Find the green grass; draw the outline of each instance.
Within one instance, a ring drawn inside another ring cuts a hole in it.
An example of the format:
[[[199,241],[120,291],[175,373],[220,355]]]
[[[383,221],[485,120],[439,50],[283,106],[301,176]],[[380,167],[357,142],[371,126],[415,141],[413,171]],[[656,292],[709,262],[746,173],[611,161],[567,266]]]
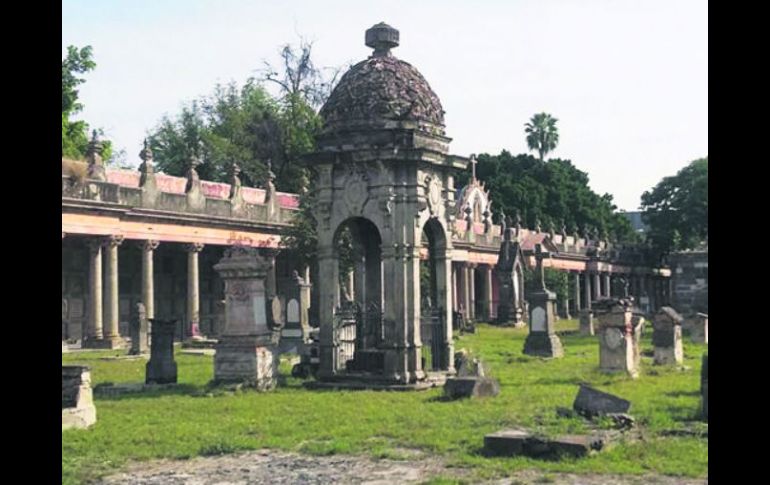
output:
[[[609,375],[598,372],[598,344],[595,338],[575,335],[576,321],[559,322],[566,357],[549,361],[521,354],[527,330],[477,325],[477,334],[461,336],[455,349],[467,348],[483,360],[502,386],[499,397],[449,402],[440,400],[441,389],[420,392],[308,391],[301,386],[302,381],[288,376],[274,393],[257,393],[252,391],[209,393],[206,386],[213,376],[213,357],[177,354],[180,387],[175,389],[95,399],[98,421],[91,429],[62,432],[62,461],[63,483],[81,483],[114,471],[128,461],[221,454],[266,447],[320,455],[364,453],[376,458],[399,458],[401,449],[412,448],[443,456],[451,466],[468,467],[476,478],[492,477],[530,467],[548,472],[639,474],[650,472],[693,477],[707,476],[708,438],[661,435],[664,430],[681,427],[698,415],[701,356],[707,346],[685,343],[685,370],[652,366],[651,357],[642,357],[642,374],[636,381],[621,375]],[[480,453],[484,435],[505,427],[522,426],[545,435],[587,431],[580,418],[558,418],[555,413],[556,406],[571,407],[581,381],[632,401],[631,411],[644,430],[643,442],[619,443],[598,454],[579,460],[545,461],[526,458],[486,458]],[[124,354],[120,351],[62,354],[62,364],[78,363],[92,366],[92,384],[144,381],[145,360],[103,360],[105,356]],[[431,483],[452,483],[453,478],[444,475]],[[652,348],[649,334],[644,339],[643,350]],[[283,363],[281,372],[289,376],[289,366]]]

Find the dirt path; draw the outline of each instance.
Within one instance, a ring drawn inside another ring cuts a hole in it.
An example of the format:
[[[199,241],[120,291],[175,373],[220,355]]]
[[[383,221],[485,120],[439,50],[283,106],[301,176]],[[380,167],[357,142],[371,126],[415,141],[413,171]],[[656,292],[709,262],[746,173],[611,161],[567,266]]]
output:
[[[163,460],[133,464],[122,472],[105,478],[101,483],[107,485],[233,485],[260,484],[298,484],[309,485],[334,483],[339,484],[381,485],[421,483],[437,476],[465,479],[469,483],[475,482],[466,470],[446,467],[440,459],[435,457],[423,457],[406,461],[378,460],[361,456],[314,456],[269,450],[212,457],[201,457],[183,461]],[[705,485],[708,481],[649,475],[636,477],[623,476],[562,474],[525,471],[508,478],[485,482],[489,484],[527,485],[547,483],[555,485],[619,485],[623,484],[644,485]]]

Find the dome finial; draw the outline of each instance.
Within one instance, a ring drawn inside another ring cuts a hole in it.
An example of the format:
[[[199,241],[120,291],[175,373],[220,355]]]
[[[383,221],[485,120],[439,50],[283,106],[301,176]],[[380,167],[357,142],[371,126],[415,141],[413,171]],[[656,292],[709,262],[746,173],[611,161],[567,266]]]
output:
[[[381,22],[366,30],[365,37],[365,45],[374,49],[373,56],[378,57],[390,56],[390,49],[397,47],[399,44],[399,31],[384,22]]]

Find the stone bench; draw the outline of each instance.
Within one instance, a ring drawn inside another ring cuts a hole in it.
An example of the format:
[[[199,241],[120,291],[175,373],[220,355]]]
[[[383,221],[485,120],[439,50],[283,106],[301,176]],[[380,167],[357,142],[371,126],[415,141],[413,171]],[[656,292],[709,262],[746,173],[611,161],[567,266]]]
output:
[[[62,430],[73,428],[87,428],[96,422],[96,411],[93,402],[92,390],[90,384],[90,368],[85,366],[66,366],[62,365]]]

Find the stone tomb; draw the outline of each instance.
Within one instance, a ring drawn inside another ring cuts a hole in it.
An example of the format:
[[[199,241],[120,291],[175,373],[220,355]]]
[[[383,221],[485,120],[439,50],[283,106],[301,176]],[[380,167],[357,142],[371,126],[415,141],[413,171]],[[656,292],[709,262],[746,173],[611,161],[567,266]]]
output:
[[[551,358],[563,357],[563,348],[560,340],[555,332],[555,314],[556,294],[548,290],[545,286],[544,270],[542,260],[547,254],[543,252],[541,244],[537,244],[534,249],[537,261],[537,273],[539,277],[539,287],[531,293],[529,301],[530,305],[530,315],[529,322],[530,330],[525,343],[523,353],[529,355]]]
[[[87,428],[96,422],[96,412],[93,400],[92,390],[90,384],[90,368],[85,366],[66,366],[62,365],[62,430],[73,428]]]
[[[682,328],[681,325],[683,318],[672,307],[664,306],[654,315],[653,325],[654,365],[675,365],[683,363]]]
[[[267,273],[273,264],[270,258],[263,257],[256,248],[235,246],[226,250],[222,260],[213,267],[220,273],[225,285],[225,326],[217,344],[214,365],[214,381],[218,383],[243,383],[261,391],[272,390],[277,385],[278,365],[278,344],[282,322],[282,306],[278,297],[268,298],[265,283]]]
[[[599,336],[600,354],[600,369],[605,372],[626,372],[633,378],[638,377],[640,365],[640,354],[639,343],[644,323],[643,319],[635,318],[632,309],[632,302],[628,299],[604,299],[594,303],[594,310],[597,316],[598,324],[597,332]]]
[[[177,382],[177,365],[174,359],[174,335],[178,319],[164,320],[155,318],[150,320],[152,324],[152,344],[150,350],[150,359],[146,366],[146,384],[171,384]]]

